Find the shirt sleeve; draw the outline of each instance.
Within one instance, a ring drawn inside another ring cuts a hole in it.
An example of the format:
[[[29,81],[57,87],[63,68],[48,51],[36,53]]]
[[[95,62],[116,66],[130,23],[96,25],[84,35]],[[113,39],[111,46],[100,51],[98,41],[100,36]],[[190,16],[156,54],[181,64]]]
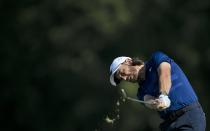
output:
[[[160,51],[157,51],[153,53],[152,56],[152,60],[155,67],[156,68],[158,68],[161,63],[164,62],[168,62],[170,65],[172,61],[172,59],[167,56],[167,55]]]

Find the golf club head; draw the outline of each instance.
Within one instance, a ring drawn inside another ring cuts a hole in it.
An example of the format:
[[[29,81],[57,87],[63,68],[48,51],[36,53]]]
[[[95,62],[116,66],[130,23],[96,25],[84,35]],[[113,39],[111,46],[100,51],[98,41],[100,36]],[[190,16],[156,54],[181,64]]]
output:
[[[123,97],[123,98],[127,99],[127,96],[124,90],[125,89],[121,89],[121,90]]]

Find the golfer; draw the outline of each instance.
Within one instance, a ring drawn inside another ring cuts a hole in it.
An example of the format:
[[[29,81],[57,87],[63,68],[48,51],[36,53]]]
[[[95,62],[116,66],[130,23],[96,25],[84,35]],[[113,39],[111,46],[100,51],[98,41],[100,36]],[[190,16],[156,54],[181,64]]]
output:
[[[133,59],[129,57],[124,56],[115,58],[112,63],[110,67],[110,81],[113,86],[117,86],[121,80],[132,82],[137,82],[139,85],[138,91],[137,93],[138,99],[149,102],[151,104],[145,104],[145,106],[151,109],[155,110],[159,112],[160,116],[164,121],[160,125],[161,131],[205,131],[206,126],[206,122],[205,115],[200,104],[196,95],[192,87],[184,73],[180,67],[168,56],[162,52],[157,51],[152,54],[150,59],[145,62],[137,58]]]

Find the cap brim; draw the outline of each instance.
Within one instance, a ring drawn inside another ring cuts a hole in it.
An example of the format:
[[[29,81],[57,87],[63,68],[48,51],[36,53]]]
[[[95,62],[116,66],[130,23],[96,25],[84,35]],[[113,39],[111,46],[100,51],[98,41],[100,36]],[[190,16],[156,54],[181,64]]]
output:
[[[110,83],[114,86],[116,86],[116,82],[114,80],[114,75],[116,71],[119,69],[120,65],[116,68],[116,70],[115,71],[114,70],[110,76]]]
[[[110,83],[114,86],[116,86],[116,84],[114,80],[114,75],[113,73],[110,77]]]

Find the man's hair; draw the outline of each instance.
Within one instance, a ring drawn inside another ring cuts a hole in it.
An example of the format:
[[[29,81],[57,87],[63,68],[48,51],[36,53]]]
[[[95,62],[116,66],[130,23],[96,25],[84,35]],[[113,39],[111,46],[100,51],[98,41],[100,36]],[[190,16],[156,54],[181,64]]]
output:
[[[144,63],[144,61],[139,59],[138,57],[133,57],[132,60],[132,66],[141,65],[145,64]],[[117,86],[119,84],[121,80],[116,77],[116,72],[114,75],[114,80]]]
[[[139,59],[138,57],[134,57],[133,59],[132,57],[132,64],[133,66],[138,65],[143,65],[144,63],[144,61]]]

